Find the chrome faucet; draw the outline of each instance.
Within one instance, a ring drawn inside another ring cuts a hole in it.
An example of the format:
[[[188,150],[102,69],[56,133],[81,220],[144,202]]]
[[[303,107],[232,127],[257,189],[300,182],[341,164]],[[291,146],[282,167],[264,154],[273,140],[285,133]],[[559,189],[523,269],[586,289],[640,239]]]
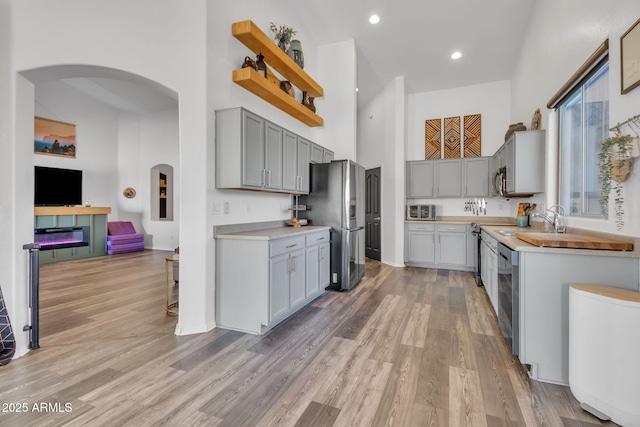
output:
[[[554,233],[565,233],[565,228],[563,224],[564,208],[560,205],[553,205],[546,209],[544,213],[533,213],[532,216],[541,218],[552,226]],[[555,207],[556,211],[553,210]]]

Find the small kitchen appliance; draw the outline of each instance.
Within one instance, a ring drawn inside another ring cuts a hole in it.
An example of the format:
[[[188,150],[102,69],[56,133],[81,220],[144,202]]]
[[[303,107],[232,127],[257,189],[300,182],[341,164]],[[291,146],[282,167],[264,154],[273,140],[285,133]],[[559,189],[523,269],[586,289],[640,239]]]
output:
[[[406,220],[436,220],[436,206],[433,204],[411,204],[406,206]]]

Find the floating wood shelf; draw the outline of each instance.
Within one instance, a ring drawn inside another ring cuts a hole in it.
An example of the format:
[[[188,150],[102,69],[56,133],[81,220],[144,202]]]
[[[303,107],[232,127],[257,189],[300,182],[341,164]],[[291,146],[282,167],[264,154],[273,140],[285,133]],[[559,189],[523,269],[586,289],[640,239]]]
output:
[[[257,25],[250,20],[238,22],[232,24],[232,34],[235,37],[256,54],[262,52],[265,58],[264,61],[294,85],[302,91],[306,91],[308,95],[315,98],[323,96],[323,88],[316,82],[264,33],[260,29]]]
[[[322,118],[300,103],[273,83],[262,76],[252,68],[247,67],[233,71],[233,81],[239,85],[297,119],[311,127],[323,126],[324,122]]]
[[[254,23],[250,20],[232,23],[232,35],[256,54],[260,53],[264,54],[264,61],[271,67],[300,90],[307,92],[308,96],[315,98],[324,96],[323,88],[316,82],[282,50]],[[288,95],[280,89],[279,83],[272,74],[267,80],[250,67],[233,71],[233,81],[256,95],[311,127],[323,126],[323,119]]]
[[[87,215],[110,214],[112,209],[109,207],[90,207],[78,206],[70,207],[54,206],[50,207],[46,206],[36,206],[34,209],[34,216],[48,216],[55,215],[59,216],[68,215]]]

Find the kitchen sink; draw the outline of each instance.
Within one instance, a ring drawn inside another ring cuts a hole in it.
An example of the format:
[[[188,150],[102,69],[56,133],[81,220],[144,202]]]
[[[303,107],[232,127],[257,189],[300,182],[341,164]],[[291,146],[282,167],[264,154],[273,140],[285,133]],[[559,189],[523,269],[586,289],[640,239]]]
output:
[[[498,230],[498,233],[504,236],[515,236],[515,233],[517,232],[514,231]]]

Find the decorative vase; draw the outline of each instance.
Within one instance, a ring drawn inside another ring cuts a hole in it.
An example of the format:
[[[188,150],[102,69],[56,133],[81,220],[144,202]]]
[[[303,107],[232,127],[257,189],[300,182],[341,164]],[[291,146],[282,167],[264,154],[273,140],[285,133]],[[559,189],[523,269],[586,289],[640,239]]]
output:
[[[316,109],[316,108],[313,102],[313,97],[308,96],[306,91],[302,91],[302,99],[301,103],[315,113]]]
[[[244,63],[242,64],[242,68],[248,68],[246,67],[252,68],[257,71],[257,67],[255,61],[248,56],[246,56],[245,59]]]
[[[509,125],[509,129],[507,131],[505,135],[505,141],[516,131],[526,131],[526,126],[521,122],[517,122],[519,123]]]
[[[266,78],[267,76],[267,67],[265,62],[264,61],[264,54],[263,56],[261,52],[257,55],[257,61],[255,62],[256,66],[256,69],[260,75]]]
[[[278,47],[282,50],[286,52],[286,42],[284,38],[280,38],[278,41]]]
[[[287,52],[289,56],[296,64],[302,68],[304,68],[304,57],[300,40],[292,40],[290,44],[289,50]]]
[[[296,98],[295,97],[295,92],[293,88],[293,87],[289,81],[281,81],[280,86],[281,89],[292,97]]]

